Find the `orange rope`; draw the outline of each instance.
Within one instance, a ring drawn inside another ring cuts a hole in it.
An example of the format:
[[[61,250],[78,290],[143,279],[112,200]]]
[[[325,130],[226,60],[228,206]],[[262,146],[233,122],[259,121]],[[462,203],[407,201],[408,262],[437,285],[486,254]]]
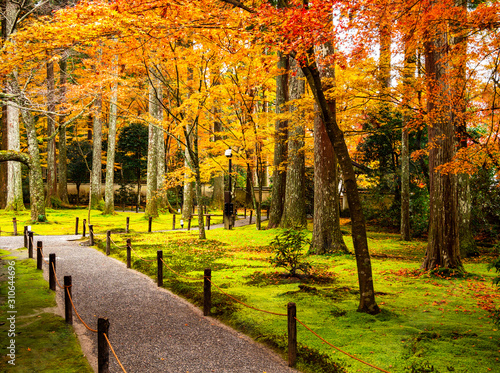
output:
[[[83,320],[78,313],[74,304],[72,300],[72,299],[71,295],[69,291],[69,287],[65,289],[67,292],[71,303],[76,315],[77,315],[78,318],[86,328],[90,331],[97,333],[97,330],[90,328]]]
[[[41,248],[40,251],[40,252],[42,256],[42,260],[48,265],[49,265],[49,261],[48,263],[44,258],[43,252]]]
[[[166,264],[162,258],[161,260],[165,266],[165,267],[178,276],[189,280],[199,281],[201,279],[197,278],[192,278],[185,276],[182,275],[175,271],[167,265]]]
[[[379,368],[360,359],[344,351],[330,343],[320,336],[301,321],[295,317],[293,318],[297,321],[308,330],[322,341],[338,351],[362,363],[369,366],[382,372],[389,373],[391,373],[383,369]]]
[[[258,311],[274,315],[281,316],[289,316],[286,314],[273,312],[256,308],[245,303],[233,297],[222,290],[221,288],[211,281],[211,279],[207,278],[208,280],[212,284],[216,287],[224,294],[235,301],[247,307],[255,310]]]
[[[125,248],[128,246],[121,246],[117,245],[115,241],[111,238],[111,237],[110,235],[110,240],[113,244],[115,247],[120,248]]]
[[[141,257],[138,255],[137,255],[139,258],[140,259],[147,262],[155,262],[155,260],[153,259],[145,259]],[[134,250],[131,246],[131,250],[135,252],[133,253],[138,253]]]
[[[106,334],[107,333],[103,333],[104,336],[112,352],[121,368],[124,373],[127,373],[125,369],[121,363],[114,350]]]
[[[56,281],[56,282],[61,289],[64,289],[64,286],[61,286],[57,278],[56,272],[55,268],[54,263],[50,263],[52,264],[52,268],[54,272],[54,277]]]

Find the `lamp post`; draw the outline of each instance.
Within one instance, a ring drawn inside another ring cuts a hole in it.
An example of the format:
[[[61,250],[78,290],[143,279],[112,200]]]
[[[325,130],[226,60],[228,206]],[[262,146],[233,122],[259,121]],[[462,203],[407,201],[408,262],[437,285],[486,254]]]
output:
[[[232,229],[232,218],[233,210],[232,197],[231,193],[232,189],[231,175],[232,171],[232,152],[231,147],[225,151],[225,156],[228,158],[229,164],[228,172],[229,170],[228,179],[229,183],[228,190],[225,194],[224,213],[224,225],[225,229]]]

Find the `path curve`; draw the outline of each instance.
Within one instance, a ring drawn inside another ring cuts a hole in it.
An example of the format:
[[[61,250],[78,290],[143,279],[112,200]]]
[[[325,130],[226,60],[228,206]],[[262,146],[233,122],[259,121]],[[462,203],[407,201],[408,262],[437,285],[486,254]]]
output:
[[[98,317],[108,318],[110,322],[109,338],[118,356],[128,373],[180,372],[199,373],[213,372],[222,373],[244,373],[249,372],[288,373],[297,371],[288,367],[285,361],[272,351],[210,317],[204,317],[202,311],[164,288],[158,288],[155,282],[143,274],[127,268],[125,264],[90,247],[82,246],[75,240],[81,236],[35,236],[35,241],[43,241],[44,258],[48,261],[48,253],[56,253],[56,274],[61,285],[64,275],[72,275],[72,297],[79,314],[90,327],[95,329]],[[93,368],[97,372],[97,336],[86,329],[74,316],[74,325],[84,352]],[[0,237],[0,249],[12,250],[23,246],[23,237]],[[110,372],[122,372],[114,357],[110,354]],[[57,287],[57,296],[59,311],[62,316],[63,291]],[[48,265],[44,263],[44,276],[48,278]]]

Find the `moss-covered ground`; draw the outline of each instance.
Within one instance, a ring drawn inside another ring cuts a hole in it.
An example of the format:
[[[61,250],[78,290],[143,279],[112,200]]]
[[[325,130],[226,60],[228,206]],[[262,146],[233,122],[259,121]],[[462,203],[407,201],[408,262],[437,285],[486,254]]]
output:
[[[376,299],[383,312],[374,316],[357,312],[359,297],[355,259],[353,255],[308,256],[307,260],[313,265],[312,277],[299,279],[284,277],[284,270],[273,268],[269,262],[271,253],[267,246],[274,236],[280,232],[276,229],[256,231],[254,225],[228,231],[220,229],[207,231],[207,241],[197,240],[197,230],[154,233],[138,233],[147,231],[147,222],[144,218],[132,234],[113,234],[112,256],[125,262],[126,254],[124,247],[127,237],[132,240],[132,267],[156,279],[156,250],[163,250],[164,261],[169,268],[164,268],[164,286],[201,306],[203,294],[203,270],[211,267],[213,282],[228,294],[254,307],[278,313],[285,313],[289,302],[297,303],[297,318],[331,344],[367,362],[390,372],[500,372],[500,337],[493,311],[500,306],[500,291],[490,282],[496,274],[487,271],[487,265],[497,253],[483,251],[481,256],[464,260],[466,275],[430,273],[419,270],[425,251],[425,241],[403,242],[394,234],[369,230],[369,245],[371,253]],[[283,317],[260,312],[237,303],[214,288],[212,314],[234,327],[271,346],[286,356],[287,319]],[[371,372],[375,370],[341,353],[323,342],[302,326],[298,325],[299,360],[297,368],[309,372]],[[123,227],[124,216],[104,217],[95,212],[94,225],[104,227],[97,232]],[[348,221],[343,220],[346,245],[353,251]],[[104,234],[98,237],[99,250],[105,249]]]
[[[0,297],[1,301],[0,314],[0,348],[2,352],[0,360],[0,372],[73,372],[77,373],[92,372],[92,369],[83,355],[73,328],[65,323],[64,319],[54,314],[49,308],[56,307],[55,293],[49,290],[47,282],[43,278],[42,272],[36,270],[36,263],[32,260],[18,260],[8,252],[0,250]],[[13,290],[10,276],[13,272],[15,277],[14,290]],[[16,353],[9,356],[13,346]],[[9,299],[9,289],[11,293]]]

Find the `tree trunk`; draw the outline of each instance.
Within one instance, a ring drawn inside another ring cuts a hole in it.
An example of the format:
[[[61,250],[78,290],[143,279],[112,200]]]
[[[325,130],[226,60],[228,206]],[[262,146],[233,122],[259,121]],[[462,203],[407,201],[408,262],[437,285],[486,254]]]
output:
[[[52,207],[52,197],[57,196],[57,176],[56,169],[57,171],[56,150],[56,139],[54,135],[55,129],[55,115],[54,113],[56,109],[55,86],[54,67],[54,63],[50,61],[46,63],[47,93],[47,135],[49,139],[47,142],[47,185],[46,206],[50,208]]]
[[[45,221],[47,220],[45,212],[44,189],[38,143],[34,117],[28,108],[29,108],[30,102],[24,97],[15,77],[12,75],[10,80],[13,93],[18,97],[18,104],[22,107],[21,112],[26,129],[28,145],[28,150],[31,160],[31,165],[29,175],[30,205],[31,211],[31,218],[32,222]]]
[[[147,216],[157,217],[159,205],[159,181],[162,182],[164,173],[164,165],[162,171],[159,163],[163,160],[163,166],[165,157],[164,152],[163,132],[157,127],[163,118],[163,113],[161,104],[162,96],[162,90],[161,83],[156,76],[156,72],[152,69],[150,72],[151,81],[149,87],[149,112],[150,116],[156,122],[149,125],[148,148],[147,175],[147,185],[146,212]]]
[[[69,205],[67,182],[67,155],[66,132],[66,127],[62,126],[65,116],[59,116],[59,136],[58,149],[59,153],[58,172],[58,178],[59,182],[58,187],[58,195],[63,204]],[[66,94],[67,64],[66,57],[64,57],[59,61],[60,75],[60,103],[63,104],[66,100]]]
[[[17,162],[7,162],[7,184],[6,209],[15,211],[24,210],[22,190],[22,180],[21,165]],[[7,128],[6,137],[7,150],[20,151],[19,115],[19,109],[14,101],[7,101],[6,108],[6,124]],[[20,10],[19,6],[16,2],[7,0],[5,4],[5,19],[3,23],[5,28],[3,32],[5,39],[9,38],[11,34],[15,32],[16,24]],[[6,79],[7,83],[7,93],[11,94],[15,93],[13,85],[17,84],[16,77],[16,72]]]
[[[380,310],[375,300],[371,262],[368,247],[364,214],[362,208],[361,201],[357,187],[354,170],[345,141],[343,132],[338,126],[335,115],[331,110],[325,97],[322,86],[319,72],[315,62],[310,62],[301,67],[302,68],[320,111],[329,138],[337,155],[339,164],[341,168],[350,208],[352,224],[352,235],[358,271],[358,279],[360,290],[360,298],[358,311],[373,314],[378,314]],[[308,51],[310,61],[314,60],[314,53],[312,49]]]
[[[223,172],[219,171],[214,178],[214,182],[212,199],[212,203],[215,208],[219,209],[223,209],[224,203],[224,176]],[[215,136],[214,134],[213,141],[215,142],[221,139],[221,135],[217,135],[222,131],[222,125],[219,121],[215,120],[214,123],[214,130]],[[218,109],[213,109],[216,110]]]
[[[7,172],[7,163],[3,162],[0,165],[0,209],[4,209],[6,206],[6,200],[8,179]],[[1,109],[1,121],[0,134],[1,138],[0,151],[4,151],[8,149],[7,140],[7,105],[2,104]]]
[[[319,112],[317,112],[314,119],[314,205],[313,232],[311,244],[309,251],[311,254],[344,253],[349,252],[343,239],[340,227],[338,164],[336,156]],[[321,66],[320,75],[325,82],[324,89],[327,90],[334,87],[335,69],[333,65]],[[334,55],[334,49],[331,43],[325,43],[321,49],[321,56],[325,57]],[[336,115],[336,101],[333,99],[328,102],[331,111]],[[318,111],[317,104],[314,109]]]
[[[8,182],[7,187],[6,210],[20,211],[24,209],[22,190],[22,181],[21,164],[17,162],[8,162],[7,167],[7,178]],[[19,116],[19,110],[15,102],[9,101],[7,103],[7,149],[15,151],[20,151],[20,139]]]
[[[271,194],[271,202],[268,227],[269,229],[277,227],[280,223],[283,215],[285,192],[286,178],[286,169],[285,164],[287,160],[287,145],[286,143],[288,135],[288,125],[287,121],[281,120],[277,120],[275,124],[275,140],[273,169],[273,182]],[[288,79],[289,59],[289,55],[284,55],[280,51],[279,55],[280,57],[277,67],[283,70],[283,74],[276,77],[276,114],[284,112],[284,106],[288,100]]]
[[[453,35],[450,40],[454,57],[452,61],[454,82],[453,80],[453,107],[452,116],[456,133],[458,134],[458,148],[467,148],[468,144],[466,113],[466,100],[465,96],[466,78],[467,44],[466,29],[462,24],[467,21],[467,0],[456,0],[455,4],[460,10],[457,14],[456,18],[452,23],[452,29]],[[471,227],[471,212],[472,208],[471,203],[470,178],[467,173],[457,174],[458,216],[459,214],[459,236],[460,252],[462,257],[471,256],[477,254],[477,247]]]
[[[289,130],[288,143],[288,154],[287,177],[285,192],[285,201],[282,219],[280,225],[283,228],[305,227],[307,222],[306,220],[305,201],[305,165],[304,142],[305,130],[301,114],[294,116],[298,119],[295,123],[291,123],[292,128]],[[294,59],[291,65],[291,70],[297,71],[296,75],[290,79],[289,94],[290,100],[300,100],[305,93],[305,83],[303,79],[303,75]],[[290,108],[291,112],[297,111],[297,108]]]
[[[415,62],[416,52],[414,48],[410,47],[411,40],[406,40],[405,45],[405,49],[403,79],[403,100],[402,98],[403,123],[401,143],[401,219],[400,234],[403,241],[411,241],[410,228],[410,166],[409,141],[408,124],[410,120],[411,112],[409,106],[409,97],[411,94],[411,84],[414,79],[415,67]]]
[[[454,155],[454,128],[451,116],[452,111],[450,97],[449,66],[449,62],[446,61],[448,47],[449,49],[447,32],[431,30],[434,34],[431,41],[424,43],[428,99],[427,108],[428,118],[428,135],[430,147],[429,154],[430,200],[430,211],[428,241],[427,249],[422,268],[426,270],[433,270],[439,267],[463,270],[460,256],[458,230],[458,212],[456,186],[456,176],[439,172],[436,168],[451,161]]]
[[[114,214],[114,168],[116,144],[117,120],[118,83],[115,79],[111,92],[109,118],[108,143],[107,150],[106,170],[105,189],[105,204],[103,214]],[[116,55],[113,60],[114,68],[114,76],[117,80],[118,58]]]
[[[337,159],[330,141],[326,132],[324,124],[319,114],[316,114],[314,121],[314,206],[313,231],[311,245],[309,251],[312,254],[343,253],[347,253],[348,249],[343,239],[340,227],[339,197],[338,188],[339,182],[337,172]]]
[[[96,209],[100,200],[102,199],[102,158],[102,123],[101,119],[102,103],[102,99],[99,93],[94,105],[93,120],[93,131],[92,135],[93,153],[91,176],[91,185],[90,206],[92,209]]]
[[[157,197],[158,203],[158,208],[163,209],[167,207],[168,203],[167,193],[165,181],[166,167],[166,151],[164,134],[161,128],[157,128],[158,133],[157,136],[158,143],[157,144],[157,187],[158,193]],[[163,120],[163,112],[161,104],[159,107],[159,120]]]

